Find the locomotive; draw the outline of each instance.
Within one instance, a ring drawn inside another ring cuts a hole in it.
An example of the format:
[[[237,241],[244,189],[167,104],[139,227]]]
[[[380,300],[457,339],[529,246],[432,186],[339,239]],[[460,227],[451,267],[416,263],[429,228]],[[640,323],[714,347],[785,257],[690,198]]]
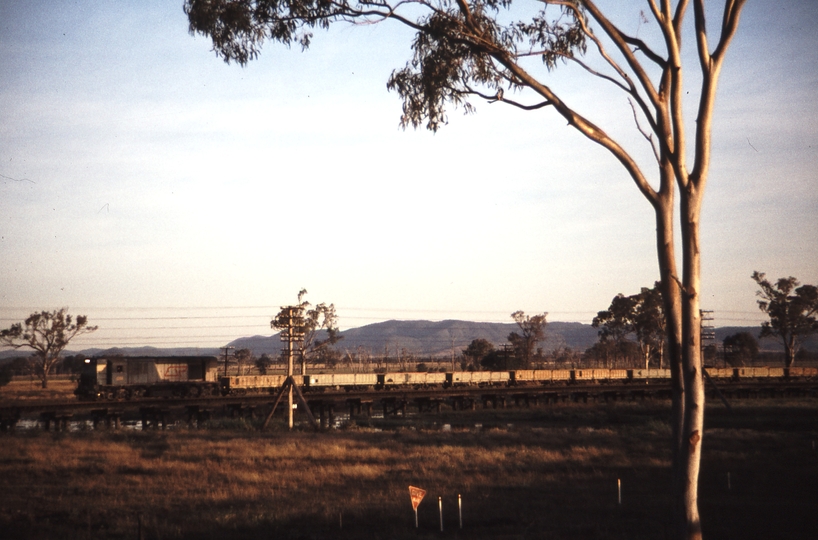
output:
[[[218,378],[218,358],[206,356],[194,357],[135,357],[107,359],[97,358],[86,359],[75,394],[81,399],[134,399],[142,397],[195,397],[220,394],[220,384]]]

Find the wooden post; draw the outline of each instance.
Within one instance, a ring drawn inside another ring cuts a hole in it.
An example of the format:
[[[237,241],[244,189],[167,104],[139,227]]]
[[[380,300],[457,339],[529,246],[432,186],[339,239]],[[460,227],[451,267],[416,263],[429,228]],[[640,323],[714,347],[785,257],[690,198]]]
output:
[[[442,497],[439,497],[439,513],[440,527],[440,531],[443,532],[443,520],[442,501]]]

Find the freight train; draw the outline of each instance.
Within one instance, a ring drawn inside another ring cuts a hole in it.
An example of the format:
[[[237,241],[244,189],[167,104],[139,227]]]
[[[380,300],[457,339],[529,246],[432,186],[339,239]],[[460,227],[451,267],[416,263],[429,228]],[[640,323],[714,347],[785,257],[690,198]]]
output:
[[[112,359],[88,359],[75,394],[82,399],[134,399],[142,397],[191,397],[237,395],[257,393],[273,393],[282,387],[286,375],[220,376],[219,360],[214,357],[133,357]],[[622,384],[659,382],[670,380],[670,369],[637,369],[575,368],[498,371],[404,372],[369,373],[324,373],[296,376],[296,380],[304,392],[319,392],[343,390],[390,390],[436,388],[589,384]],[[765,367],[739,367],[719,368],[711,367],[706,370],[711,379],[723,382],[794,380],[818,380],[818,368],[810,367],[787,368]]]

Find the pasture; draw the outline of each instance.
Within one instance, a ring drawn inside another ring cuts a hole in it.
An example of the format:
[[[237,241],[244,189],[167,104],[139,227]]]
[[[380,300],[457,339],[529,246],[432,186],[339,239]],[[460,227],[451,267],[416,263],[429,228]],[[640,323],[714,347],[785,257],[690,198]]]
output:
[[[527,409],[463,411],[407,419],[373,420],[322,433],[284,430],[280,423],[262,434],[246,420],[215,420],[208,429],[175,428],[167,431],[134,431],[18,432],[0,437],[0,527],[4,538],[37,539],[181,539],[466,538],[633,539],[666,537],[670,457],[669,402],[619,403],[611,404],[556,404]],[[797,399],[736,401],[732,413],[714,401],[708,406],[699,502],[706,539],[813,538],[818,527],[818,400]],[[407,486],[423,487],[428,493],[419,508],[419,529],[415,529]],[[457,496],[462,496],[463,529],[459,528]],[[443,504],[443,529],[440,533],[438,496]],[[621,480],[621,505],[616,484]]]

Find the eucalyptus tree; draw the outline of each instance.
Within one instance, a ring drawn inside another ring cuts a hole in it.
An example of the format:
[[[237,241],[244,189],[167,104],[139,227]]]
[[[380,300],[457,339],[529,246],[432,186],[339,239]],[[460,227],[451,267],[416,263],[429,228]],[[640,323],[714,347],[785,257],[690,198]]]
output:
[[[307,363],[326,353],[327,349],[342,339],[339,328],[334,304],[321,303],[314,306],[305,299],[307,292],[305,288],[298,292],[298,305],[284,307],[271,321],[271,327],[282,330],[286,329],[292,323],[287,314],[289,310],[293,309],[293,316],[296,327],[296,335],[300,336],[295,346],[295,351],[300,361],[302,374],[306,373],[306,367]]]
[[[545,339],[545,328],[547,324],[547,313],[543,313],[530,316],[520,310],[511,314],[520,331],[511,332],[507,337],[519,366],[527,369],[530,368],[532,360],[536,354],[537,344]]]
[[[600,338],[604,341],[612,341],[619,349],[631,337],[635,338],[642,356],[646,370],[649,366],[650,360],[655,357],[659,359],[659,367],[662,367],[663,352],[665,344],[666,323],[662,307],[661,297],[658,284],[652,289],[644,288],[636,295],[626,296],[619,294],[614,297],[608,310],[598,312],[592,323],[595,328],[601,328],[599,332]]]
[[[87,317],[80,315],[75,318],[66,312],[66,307],[59,310],[36,312],[31,314],[24,322],[14,324],[9,328],[0,331],[0,346],[7,346],[15,349],[28,348],[34,351],[36,373],[40,378],[42,388],[47,388],[49,375],[53,367],[58,361],[62,352],[73,339],[81,335],[96,331],[98,327],[94,326],[89,326]]]
[[[704,407],[699,306],[701,284],[700,213],[711,162],[711,138],[716,90],[728,47],[737,30],[745,0],[714,0],[720,5],[714,40],[707,28],[707,0],[650,0],[627,2],[633,9],[631,20],[653,21],[658,29],[655,41],[626,31],[616,21],[621,1],[602,7],[594,0],[539,0],[537,7],[508,0],[382,0],[357,2],[341,0],[185,0],[191,32],[210,36],[215,50],[225,61],[243,64],[257,57],[265,40],[308,47],[315,28],[327,28],[336,23],[373,23],[392,21],[415,30],[412,60],[392,73],[386,85],[403,99],[402,125],[439,130],[446,122],[446,109],[453,107],[472,111],[471,99],[494,101],[528,111],[560,115],[570,127],[607,151],[620,163],[655,213],[657,254],[673,386],[673,447],[674,537],[701,538],[697,498]],[[609,84],[613,94],[605,98],[612,107],[621,103],[632,111],[634,126],[654,160],[644,168],[634,153],[571,103],[571,96],[555,88],[550,81],[561,64],[574,64],[590,77]],[[685,85],[686,65],[682,47],[684,34],[693,41],[693,71],[699,79],[695,89]],[[683,105],[691,91],[697,100],[695,123],[689,124]],[[674,221],[678,224],[681,241],[681,268],[677,268]]]
[[[793,366],[795,359],[804,339],[811,334],[818,332],[818,287],[809,284],[801,285],[795,277],[779,278],[774,284],[765,278],[765,274],[755,271],[751,277],[761,289],[757,292],[759,309],[768,315],[770,320],[762,323],[760,337],[775,337],[785,348],[785,366],[788,368]]]

